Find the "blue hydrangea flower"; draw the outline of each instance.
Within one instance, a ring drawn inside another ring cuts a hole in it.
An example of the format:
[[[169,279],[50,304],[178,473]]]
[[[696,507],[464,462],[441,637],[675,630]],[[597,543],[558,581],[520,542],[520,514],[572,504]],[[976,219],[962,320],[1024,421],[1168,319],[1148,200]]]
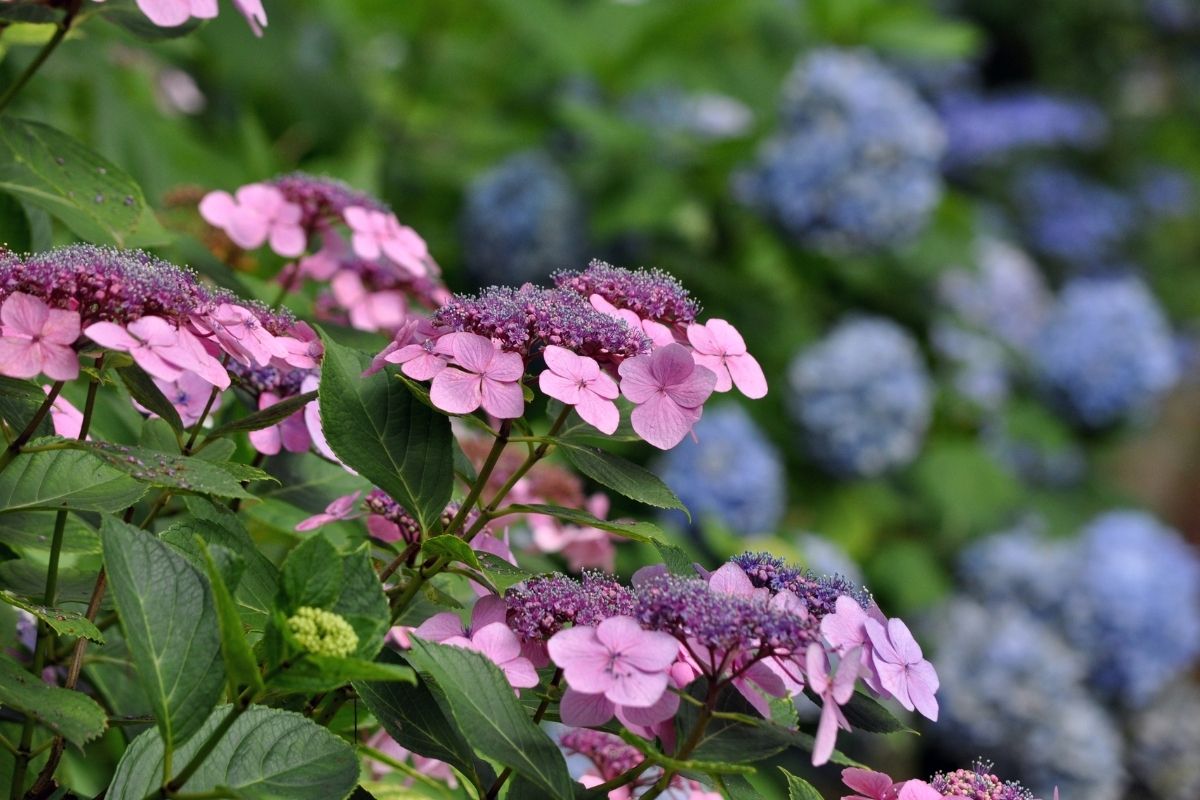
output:
[[[812,572],[818,575],[833,575],[840,576],[853,584],[861,586],[866,582],[860,567],[841,546],[829,538],[810,532],[802,532],[797,537],[797,544],[802,556],[802,562]]]
[[[1180,682],[1163,691],[1149,707],[1133,715],[1131,722],[1131,751],[1129,759],[1131,770],[1141,786],[1150,791],[1157,800],[1194,800],[1200,796],[1200,742],[1200,687],[1190,682]]]
[[[832,474],[843,476],[872,476],[911,462],[918,453],[931,417],[932,387],[916,343],[902,328],[885,318],[859,317],[843,321],[825,338],[797,356],[789,371],[792,414],[801,427],[804,445],[815,461]]]
[[[707,410],[694,429],[698,441],[687,438],[657,463],[657,472],[688,508],[695,522],[713,519],[739,535],[775,532],[784,512],[786,497],[786,477],[780,454],[740,405],[725,404]]]
[[[1156,692],[1200,657],[1200,556],[1177,533],[1141,511],[1113,511],[1096,518],[1083,531],[1073,563],[1073,569],[1061,576],[1059,618],[1064,635],[1090,659],[1091,682],[1100,691],[1133,707],[1145,705]]]
[[[1140,174],[1135,189],[1136,198],[1151,218],[1158,219],[1176,219],[1186,217],[1192,213],[1196,206],[1196,187],[1191,177],[1182,171],[1165,167],[1153,167],[1145,170]]]
[[[1089,267],[1112,262],[1117,258],[1121,247],[1138,225],[1136,204],[1122,193],[1061,168],[1038,167],[1023,172],[1017,179],[1014,190],[1015,201],[1022,214],[1026,233],[1033,247],[1045,254],[1069,263]]]
[[[536,152],[516,154],[475,179],[469,187],[461,222],[465,268],[479,285],[519,285],[525,282],[541,282],[557,269],[576,268],[583,260],[586,240],[586,224],[581,200],[568,178],[546,155]]]
[[[929,730],[942,746],[961,760],[988,753],[1003,774],[1020,780],[1039,796],[1050,797],[1056,785],[1065,799],[1118,800],[1123,796],[1122,740],[1117,728],[1102,706],[1085,691],[1087,667],[1081,656],[1023,607],[1009,604],[985,606],[961,597],[951,600],[931,620],[930,629],[935,646],[934,662],[941,682],[938,695],[941,706],[940,721]]]
[[[1024,91],[1004,95],[984,96],[967,92],[956,92],[943,97],[938,104],[947,137],[946,165],[953,169],[998,162],[1017,151],[1061,147],[1092,148],[1102,143],[1108,134],[1108,122],[1102,110],[1087,101],[1034,91]]]
[[[1043,534],[1043,525],[1039,519],[1031,517],[1020,521],[1014,528],[985,537],[964,550],[959,557],[959,573],[962,584],[970,595],[990,605],[1008,604],[1021,606],[1040,616],[1045,616],[1055,607],[1062,592],[1061,576],[1070,568],[1074,554],[1069,542],[1047,540]]]
[[[1173,386],[1178,377],[1177,357],[1171,332],[1157,301],[1138,278],[1128,275],[1076,278],[1067,283],[1033,350],[1034,368],[1043,387],[1082,425],[1099,428],[1151,409],[1162,394]]]
[[[737,178],[734,189],[742,200],[768,216],[798,243],[826,251],[839,252],[882,248],[910,238],[921,229],[942,195],[938,165],[944,148],[944,136],[936,115],[924,104],[913,89],[866,52],[829,49],[813,52],[797,64],[785,85],[780,131],[762,147],[757,165]]]

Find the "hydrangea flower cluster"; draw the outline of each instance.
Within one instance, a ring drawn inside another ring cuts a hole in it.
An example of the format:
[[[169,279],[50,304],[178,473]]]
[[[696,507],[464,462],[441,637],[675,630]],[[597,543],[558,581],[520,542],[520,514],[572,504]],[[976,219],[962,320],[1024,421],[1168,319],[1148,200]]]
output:
[[[816,462],[832,474],[843,476],[874,476],[911,462],[917,455],[932,413],[932,388],[918,348],[910,335],[890,320],[872,317],[856,317],[842,321],[821,341],[798,355],[790,367],[791,410],[802,431],[804,446]]]
[[[78,245],[26,256],[7,253],[0,260],[0,374],[27,379],[42,374],[55,380],[72,380],[79,374],[79,350],[90,342],[106,349],[128,353],[180,407],[181,415],[195,419],[194,398],[204,399],[208,392],[231,386],[230,363],[234,369],[290,371],[315,367],[322,351],[313,331],[284,313],[270,311],[254,303],[242,302],[226,291],[206,288],[193,274],[142,252]]]
[[[987,762],[977,761],[969,768],[937,773],[929,782],[915,779],[896,783],[887,775],[866,769],[846,768],[842,774],[844,784],[857,793],[843,800],[940,800],[944,798],[958,798],[962,800],[1037,800],[1033,794],[1016,782],[1006,781],[991,772],[993,766]],[[1057,790],[1054,795],[1057,800]]]
[[[316,310],[321,318],[346,323],[360,330],[394,333],[410,318],[409,300],[425,309],[434,308],[450,296],[440,281],[440,271],[421,236],[402,224],[382,202],[332,179],[295,173],[241,187],[232,195],[224,191],[211,191],[200,201],[199,212],[208,223],[222,230],[237,246],[247,251],[267,246],[282,258],[293,259],[279,275],[287,291],[306,278],[329,286],[329,293],[319,296]]]
[[[352,626],[341,615],[322,609],[306,606],[300,608],[287,620],[289,631],[301,647],[312,654],[331,657],[347,657],[355,651],[358,645],[358,638]]]
[[[765,213],[798,243],[831,252],[878,249],[909,238],[921,229],[942,195],[939,167],[946,139],[935,113],[924,104],[913,89],[866,52],[825,49],[808,54],[793,70],[784,89],[780,131],[762,147],[757,165],[739,178],[734,188],[744,201]]]
[[[1138,221],[1136,204],[1122,193],[1062,168],[1041,166],[1029,169],[1018,175],[1014,187],[1014,201],[1023,218],[1025,231],[1031,245],[1040,252],[1069,264],[1087,268],[1108,264],[1118,257],[1125,240],[1135,232]]]
[[[582,728],[567,728],[556,738],[566,758],[573,776],[580,783],[589,788],[600,785],[627,772],[643,762],[644,758],[637,749],[610,733]],[[674,800],[720,800],[722,795],[693,780],[680,775],[673,775],[668,788],[659,796]],[[609,797],[618,800],[633,798],[644,792],[661,777],[661,769],[655,768],[643,772],[633,783],[609,793]]]
[[[1074,278],[1063,287],[1058,302],[1038,338],[1033,353],[1034,368],[1042,385],[1080,424],[1092,428],[1102,428],[1148,410],[1178,379],[1178,362],[1170,328],[1155,298],[1136,275]]]
[[[1089,149],[1101,144],[1107,137],[1109,125],[1104,113],[1092,103],[1079,99],[1032,91],[1025,91],[992,96],[960,91],[947,94],[939,100],[938,107],[947,136],[945,163],[949,169],[971,168],[1003,161],[1009,155],[1022,151],[1065,147]]]
[[[733,685],[763,716],[771,716],[765,695],[792,698],[808,685],[822,700],[823,708],[813,756],[814,764],[824,763],[832,755],[837,729],[851,729],[841,707],[849,701],[859,677],[877,694],[936,720],[938,677],[901,619],[886,619],[867,594],[838,577],[818,577],[765,554],[746,554],[704,577],[671,576],[661,567],[648,567],[636,574],[631,588],[593,572],[579,582],[561,575],[541,576],[521,583],[506,592],[507,623],[535,665],[551,662],[562,670],[567,686],[560,705],[560,719],[569,726],[600,726],[615,716],[638,735],[668,737],[680,700],[676,692],[702,676],[711,684]]]
[[[573,408],[584,421],[606,434],[614,433],[621,417],[615,401],[620,394],[635,405],[630,417],[635,433],[661,450],[676,446],[698,422],[709,395],[736,387],[749,397],[762,397],[768,389],[760,365],[747,351],[741,335],[724,320],[697,321],[698,306],[678,282],[659,271],[631,271],[594,261],[586,271],[557,273],[554,287],[491,288],[473,296],[455,296],[437,310],[428,324],[409,322],[376,358],[376,367],[393,362],[411,379],[430,382],[430,399],[437,408],[453,414],[471,414],[480,408],[497,419],[513,419],[524,414],[522,379],[539,357],[546,367],[537,376],[542,393]]]
[[[769,533],[775,530],[784,513],[786,486],[784,467],[780,454],[741,406],[729,404],[713,409],[694,427],[695,441],[684,441],[659,462],[656,471],[692,513],[696,523],[710,519],[737,534],[748,535]],[[682,515],[677,512],[671,518],[682,521]]]
[[[515,284],[546,279],[556,270],[581,261],[586,243],[586,220],[581,199],[567,176],[543,153],[529,152],[514,155],[475,179],[469,186],[460,224],[462,235],[464,264],[469,275],[480,285]]]

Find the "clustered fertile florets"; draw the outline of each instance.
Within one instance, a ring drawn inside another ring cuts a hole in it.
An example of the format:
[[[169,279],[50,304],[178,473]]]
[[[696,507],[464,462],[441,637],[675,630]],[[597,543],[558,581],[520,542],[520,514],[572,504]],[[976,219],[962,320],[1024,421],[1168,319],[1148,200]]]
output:
[[[356,206],[376,211],[388,211],[387,206],[369,194],[362,192],[339,180],[323,176],[316,176],[298,171],[272,178],[267,184],[276,187],[288,201],[299,206],[302,211],[301,224],[305,227],[314,227],[320,223],[328,223],[341,216],[347,208]]]
[[[991,772],[992,764],[985,762],[977,762],[969,769],[960,769],[935,775],[930,782],[931,786],[945,797],[963,798],[963,800],[1035,800],[1032,794],[1015,782],[1006,782]]]
[[[787,565],[783,560],[766,552],[747,552],[733,558],[731,562],[742,568],[756,588],[767,588],[773,595],[786,590],[803,600],[809,612],[819,619],[834,611],[837,598],[841,596],[850,596],[862,606],[868,607],[874,602],[869,592],[840,575],[818,575],[806,569]]]
[[[354,653],[358,646],[358,637],[351,625],[341,615],[325,610],[307,606],[297,609],[295,614],[288,619],[288,627],[296,642],[305,650],[315,655],[344,658]]]
[[[669,325],[687,325],[695,321],[701,310],[699,305],[675,278],[660,270],[632,270],[616,267],[599,260],[593,260],[586,271],[560,271],[553,276],[556,286],[576,293],[586,298],[596,294],[617,308],[631,311],[640,317]]]
[[[612,578],[595,572],[586,572],[581,581],[559,574],[532,578],[509,589],[505,595],[509,611],[508,620],[513,630],[525,641],[538,641],[548,639],[569,624],[594,625],[611,617],[633,614],[635,607],[635,597],[632,591]]]

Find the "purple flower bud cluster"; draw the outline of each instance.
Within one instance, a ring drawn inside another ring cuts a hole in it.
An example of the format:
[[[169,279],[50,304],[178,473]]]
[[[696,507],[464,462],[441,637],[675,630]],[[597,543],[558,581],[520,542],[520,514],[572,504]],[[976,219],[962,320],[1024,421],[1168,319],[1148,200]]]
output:
[[[266,182],[279,190],[289,202],[299,205],[303,213],[301,223],[304,228],[313,228],[318,222],[341,218],[346,208],[354,206],[385,212],[389,210],[385,204],[368,194],[358,191],[342,181],[322,176],[315,176],[299,171],[276,177]]]
[[[764,552],[746,552],[729,560],[743,569],[756,588],[768,588],[773,595],[783,591],[791,592],[804,602],[810,614],[819,619],[834,612],[837,598],[841,596],[849,596],[865,608],[872,604],[872,597],[868,591],[839,575],[818,575],[808,570],[787,565],[783,560]]]
[[[560,271],[553,276],[556,286],[572,291],[586,298],[596,294],[617,308],[630,310],[640,317],[671,325],[685,326],[694,322],[702,310],[699,305],[677,279],[660,270],[632,270],[616,267],[599,260],[593,260],[586,271]]]
[[[381,489],[373,488],[364,499],[363,504],[370,513],[380,516],[396,525],[400,530],[401,538],[406,542],[418,541],[421,534],[421,526],[415,518],[389,495]]]
[[[610,577],[593,572],[585,572],[581,582],[558,573],[532,578],[509,589],[505,594],[510,628],[526,641],[541,641],[546,640],[569,624],[594,625],[612,616],[634,616],[636,600],[633,592]]]
[[[559,346],[600,361],[632,357],[650,351],[650,340],[640,331],[630,328],[626,323],[595,310],[582,295],[563,289],[549,289],[526,285],[518,289],[509,287],[491,287],[475,295],[457,295],[435,312],[433,323],[440,327],[475,333],[499,342],[501,349],[528,356],[537,344]]]
[[[968,769],[960,769],[935,775],[929,784],[945,797],[961,798],[965,800],[1036,800],[1033,794],[1016,782],[1007,782],[991,773],[992,766],[990,762],[978,761]]]
[[[273,364],[263,367],[252,364],[248,366],[232,360],[227,364],[227,369],[234,383],[257,399],[262,393],[271,393],[282,398],[296,395],[302,392],[301,386],[305,378],[315,373],[313,370],[294,368],[287,369],[278,367]]]
[[[630,770],[643,760],[642,754],[634,747],[625,743],[618,737],[610,733],[582,728],[575,728],[565,733],[558,739],[563,749],[570,753],[584,756],[592,762],[604,780],[609,780]]]

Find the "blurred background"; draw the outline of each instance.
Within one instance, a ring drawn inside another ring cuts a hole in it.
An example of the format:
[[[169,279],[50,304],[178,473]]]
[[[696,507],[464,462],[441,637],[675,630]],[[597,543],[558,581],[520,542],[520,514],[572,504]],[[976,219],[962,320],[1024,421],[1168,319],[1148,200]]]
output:
[[[705,564],[746,549],[769,551],[865,581],[889,613],[913,619],[942,679],[942,720],[917,736],[847,737],[847,752],[904,779],[983,756],[1042,795],[1059,785],[1064,800],[1200,799],[1200,502],[1200,6],[1191,0],[1105,0],[1014,3],[1003,0],[265,0],[271,24],[260,41],[231,10],[192,36],[150,47],[106,23],[81,28],[18,101],[19,113],[54,124],[93,145],[140,181],[176,240],[159,252],[263,298],[279,265],[242,254],[211,255],[211,234],[195,211],[199,196],[298,169],[339,178],[381,197],[426,239],[453,290],[535,280],[598,257],[623,266],[658,266],[678,276],[704,304],[706,316],[732,321],[766,370],[772,388],[764,401],[741,404],[728,395],[709,407],[693,441],[664,456],[635,448],[625,453],[658,471],[694,511],[695,525],[663,519]],[[34,55],[16,25],[2,37],[4,84]],[[623,545],[617,567],[626,576],[647,554]],[[288,497],[302,511],[320,510],[328,497]],[[814,776],[833,796],[836,771]]]

